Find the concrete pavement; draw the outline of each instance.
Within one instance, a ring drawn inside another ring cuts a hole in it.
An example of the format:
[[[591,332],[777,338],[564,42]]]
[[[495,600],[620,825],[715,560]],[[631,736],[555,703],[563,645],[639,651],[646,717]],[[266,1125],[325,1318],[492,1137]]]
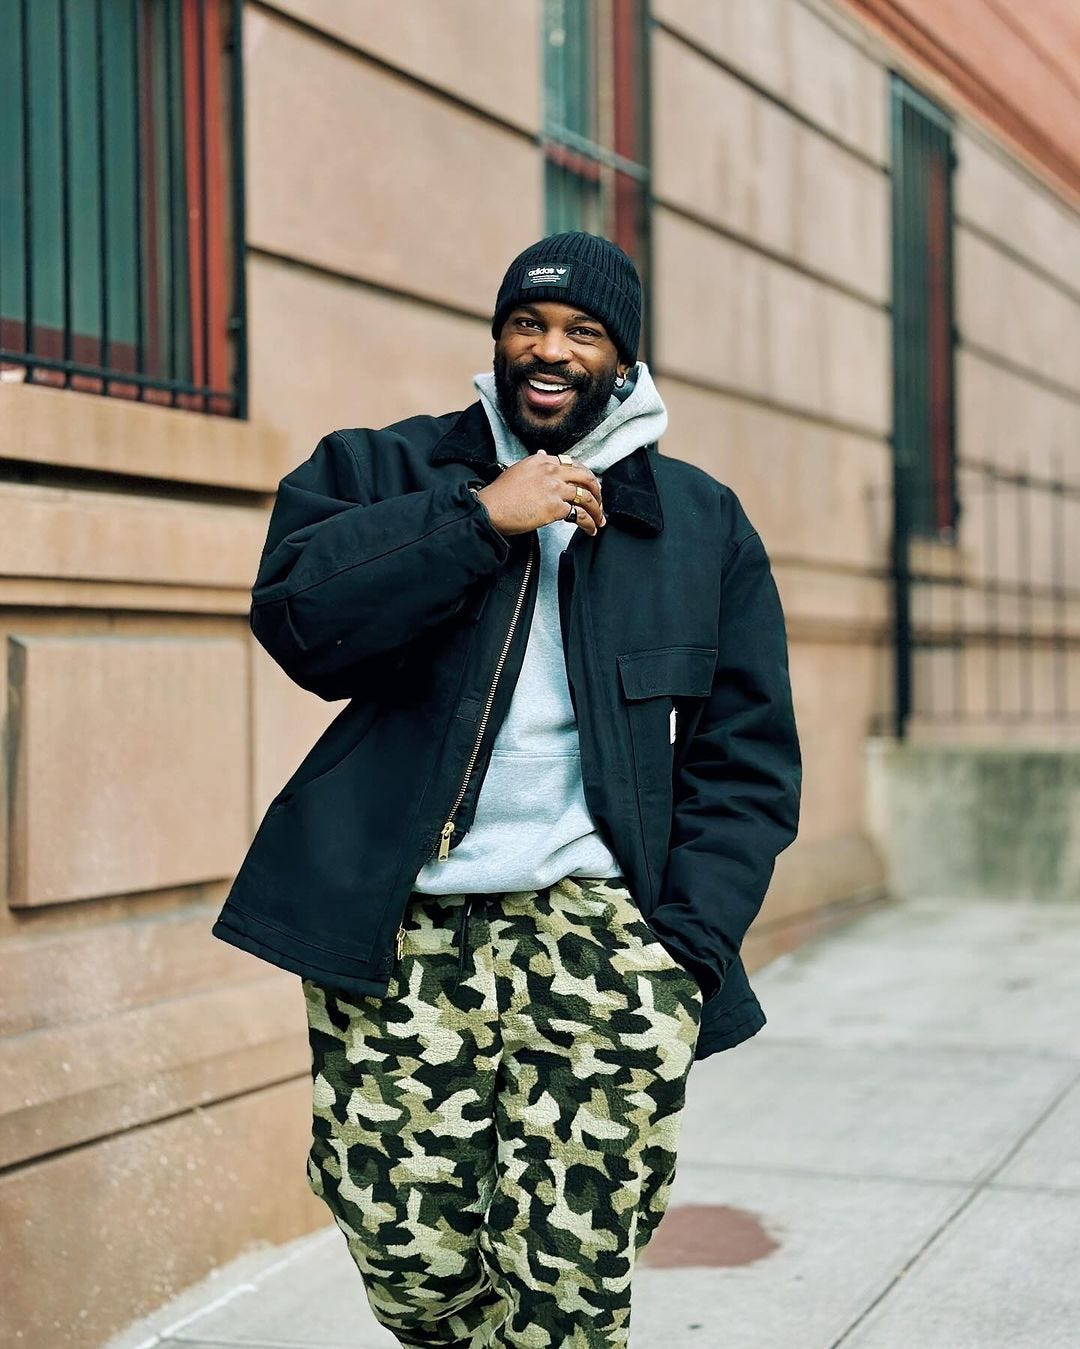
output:
[[[640,1349],[1080,1349],[1080,905],[924,900],[883,908],[769,966],[753,978],[770,1023],[752,1042],[694,1066],[673,1204],[636,1275],[631,1344]],[[389,1349],[396,1343],[373,1321],[341,1236],[332,1228],[283,1247],[250,1254],[110,1343],[111,1349]]]

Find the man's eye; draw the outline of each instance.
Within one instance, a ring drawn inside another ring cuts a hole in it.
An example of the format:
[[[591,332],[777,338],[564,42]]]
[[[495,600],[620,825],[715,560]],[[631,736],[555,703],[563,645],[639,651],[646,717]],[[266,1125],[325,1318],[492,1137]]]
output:
[[[583,328],[575,328],[572,332],[593,340],[599,339],[600,334],[594,330]]]

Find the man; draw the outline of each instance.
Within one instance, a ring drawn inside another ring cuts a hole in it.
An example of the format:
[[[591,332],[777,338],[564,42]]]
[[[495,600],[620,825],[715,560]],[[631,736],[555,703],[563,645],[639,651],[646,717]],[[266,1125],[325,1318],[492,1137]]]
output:
[[[668,417],[645,364],[636,361],[642,292],[632,260],[606,239],[576,232],[543,239],[511,262],[495,302],[493,373],[475,377],[479,400],[463,412],[331,434],[281,483],[253,596],[252,630],[295,682],[327,699],[351,699],[270,806],[214,930],[221,938],[304,976],[314,1075],[314,1130],[308,1177],[344,1233],[378,1319],[410,1346],[621,1346],[627,1343],[633,1262],[663,1214],[674,1173],[679,1118],[690,1061],[749,1037],[765,1022],[737,953],[781,851],[796,833],[800,771],[782,615],[763,546],[731,492],[702,471],[656,451]]]

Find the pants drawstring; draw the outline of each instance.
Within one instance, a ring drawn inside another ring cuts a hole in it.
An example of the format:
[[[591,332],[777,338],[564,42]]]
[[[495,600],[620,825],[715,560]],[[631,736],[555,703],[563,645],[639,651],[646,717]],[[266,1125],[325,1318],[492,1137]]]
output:
[[[458,951],[458,962],[457,987],[460,985],[465,976],[465,961],[468,942],[468,921],[473,901],[473,895],[466,895],[461,909],[456,936]]]
[[[456,931],[456,942],[458,950],[458,965],[456,986],[460,986],[465,977],[466,957],[469,949],[468,932],[469,920],[475,901],[483,901],[485,895],[476,893],[467,893],[462,905]],[[543,886],[537,893],[537,898],[547,902],[551,886]]]

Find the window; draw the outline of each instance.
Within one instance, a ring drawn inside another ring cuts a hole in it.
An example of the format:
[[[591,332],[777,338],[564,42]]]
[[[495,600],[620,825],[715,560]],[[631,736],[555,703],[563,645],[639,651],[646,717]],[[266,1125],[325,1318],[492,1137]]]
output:
[[[0,0],[0,304],[0,359],[7,377],[18,370],[28,381],[230,415],[243,415],[242,268],[236,246],[241,236],[239,187],[229,163],[237,138],[239,66],[235,40],[241,5],[223,0]]]
[[[954,374],[952,177],[953,163],[951,124],[946,114],[899,77],[892,78],[892,156],[894,436],[898,522],[903,532],[952,538],[956,524]]]
[[[551,233],[582,228],[614,239],[636,262],[648,295],[648,167],[646,105],[647,18],[645,0],[543,0],[544,132],[546,228]]]

